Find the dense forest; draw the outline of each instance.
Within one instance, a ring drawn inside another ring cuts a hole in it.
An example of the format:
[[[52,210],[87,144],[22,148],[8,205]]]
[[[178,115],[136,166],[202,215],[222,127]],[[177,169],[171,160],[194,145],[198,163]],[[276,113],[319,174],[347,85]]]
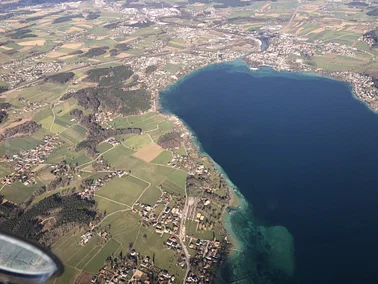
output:
[[[160,137],[159,138],[157,144],[166,149],[171,148],[173,148],[181,146],[181,138],[180,133],[176,132],[170,132],[166,134],[165,134]]]
[[[41,128],[41,125],[33,121],[28,121],[26,122],[21,124],[10,128],[8,128],[1,134],[0,135],[0,141],[11,138],[16,135],[18,134],[22,134],[29,135],[34,133]]]
[[[0,85],[0,93],[6,92],[8,89],[7,87],[3,86]]]
[[[124,89],[124,82],[134,74],[129,66],[118,66],[114,67],[93,69],[88,71],[86,81],[98,83],[98,87],[91,87],[82,89],[74,93],[67,94],[61,99],[66,100],[72,97],[76,98],[78,100],[78,104],[85,109],[91,109],[96,112],[100,106],[106,111],[121,113],[125,115],[136,114],[148,110],[150,107],[150,94],[144,89],[130,90]]]
[[[87,76],[86,80],[91,82],[95,82],[99,84],[99,87],[101,87],[119,85],[123,85],[123,82],[130,78],[134,73],[131,69],[130,66],[126,66],[122,65],[120,66],[105,68],[99,68],[90,70],[87,72]]]
[[[25,211],[21,210],[15,215],[1,224],[2,231],[10,232],[27,239],[37,241],[46,246],[50,245],[59,237],[75,226],[80,225],[87,225],[96,217],[95,205],[95,201],[83,200],[75,195],[62,196],[59,194],[55,194],[44,199],[38,203],[32,206],[29,210]]]
[[[367,13],[368,16],[378,16],[378,8],[376,8],[368,12]]]
[[[18,30],[10,34],[10,38],[15,39],[20,39],[33,37],[37,37],[36,35],[31,33],[33,31],[29,29],[18,29]]]
[[[115,112],[127,115],[140,113],[149,109],[150,105],[150,96],[147,91],[143,89],[133,90],[125,90],[120,86],[110,86],[108,87],[93,87],[82,89],[75,93],[69,94],[63,97],[63,99],[67,99],[73,97],[78,100],[78,104],[86,109],[92,109],[96,112],[100,106],[106,111]]]
[[[64,84],[71,80],[75,75],[73,72],[61,72],[63,73],[59,73],[52,75],[49,76],[44,79],[45,82],[50,82],[55,83]]]
[[[130,49],[132,49],[132,47],[126,43],[120,43],[122,44],[117,44],[114,48],[109,51],[111,56],[115,56],[121,53],[121,52],[128,51]]]
[[[75,18],[82,18],[84,17],[80,14],[76,15],[63,16],[58,18],[56,18],[52,23],[52,24],[56,24],[70,21]]]
[[[146,67],[145,71],[146,75],[149,75],[156,71],[158,69],[157,65],[151,65],[147,67]]]
[[[347,5],[351,8],[363,8],[369,6],[366,2],[354,1],[350,2]]]
[[[10,218],[14,218],[16,215],[17,209],[18,209],[17,205],[5,200],[3,195],[0,195],[0,224],[4,222]]]
[[[108,29],[113,29],[117,27],[119,27],[117,26],[121,23],[119,20],[118,22],[106,24],[102,27]]]
[[[101,13],[99,12],[88,12],[90,13],[86,16],[86,20],[94,20],[100,17]]]
[[[82,57],[86,57],[90,58],[98,56],[105,54],[109,47],[105,46],[101,47],[97,47],[89,49],[87,52],[81,55]]]
[[[7,119],[8,115],[9,114],[5,111],[0,111],[0,123],[2,123]]]

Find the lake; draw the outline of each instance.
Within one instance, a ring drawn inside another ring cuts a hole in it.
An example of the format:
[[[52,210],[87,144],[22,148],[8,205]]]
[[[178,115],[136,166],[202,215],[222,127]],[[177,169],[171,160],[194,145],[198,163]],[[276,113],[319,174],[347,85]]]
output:
[[[218,64],[195,72],[160,93],[160,102],[163,110],[177,115],[193,131],[200,146],[223,170],[239,190],[246,202],[242,209],[229,216],[226,226],[237,238],[242,245],[242,251],[234,253],[219,272],[216,282],[221,283],[286,283],[378,283],[377,255],[378,245],[378,116],[352,95],[350,86],[342,82],[325,78],[297,73],[279,72],[264,68],[252,73],[244,64]]]

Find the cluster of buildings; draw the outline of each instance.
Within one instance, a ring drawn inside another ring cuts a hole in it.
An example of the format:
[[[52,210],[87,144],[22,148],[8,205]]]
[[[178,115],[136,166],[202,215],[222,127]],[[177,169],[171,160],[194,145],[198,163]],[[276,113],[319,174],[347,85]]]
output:
[[[215,240],[213,241],[197,239],[191,239],[189,244],[189,248],[194,249],[195,253],[191,258],[191,269],[188,274],[185,280],[185,284],[196,283],[212,283],[213,269],[217,264],[220,258],[221,254],[221,245],[219,241]]]
[[[326,42],[319,40],[313,42],[308,42],[306,38],[288,34],[278,34],[270,40],[268,49],[262,53],[254,53],[247,56],[247,61],[253,66],[263,66],[261,65],[271,66],[278,70],[295,70],[310,71],[311,69],[304,64],[303,58],[310,56],[312,56],[330,53],[336,54],[344,56],[355,57],[356,48],[331,42]]]
[[[133,213],[137,212],[141,216],[144,223],[155,228],[156,233],[161,234],[165,233],[172,234],[179,232],[180,219],[182,215],[181,211],[178,207],[170,208],[169,206],[169,202],[171,195],[165,191],[162,191],[162,195],[153,206],[137,202],[135,204],[133,207]],[[164,207],[162,211],[158,215],[155,213],[157,208],[159,205]]]
[[[84,246],[95,236],[95,234],[91,229],[81,236],[81,241],[80,239],[79,245]],[[102,230],[97,233],[98,236],[100,237],[104,240],[108,240],[109,236],[109,235],[106,231]]]
[[[125,256],[121,255],[118,257],[111,257],[98,274],[94,275],[91,281],[93,283],[97,283],[102,280],[109,284],[123,283],[154,284],[152,283],[167,284],[173,284],[176,278],[173,274],[172,276],[167,270],[155,268],[154,263],[150,256],[143,256],[134,249],[131,249],[129,253]]]
[[[25,105],[22,109],[19,109],[15,108],[11,111],[16,114],[17,113],[22,114],[20,113],[34,112],[37,110],[45,108],[49,105],[47,102],[31,102],[28,100],[27,100],[20,98],[19,101],[26,104]]]
[[[39,62],[28,65],[24,62],[29,60],[20,60],[18,61],[14,61],[10,63],[5,64],[1,66],[4,69],[8,71],[8,72],[4,74],[0,74],[0,80],[8,83],[11,88],[13,88],[19,84],[23,82],[29,82],[41,78],[45,74],[50,74],[59,72],[64,64],[60,62]],[[42,57],[42,55],[40,55],[36,57]],[[36,58],[34,59],[40,59]]]
[[[112,256],[111,261],[106,264],[97,274],[93,276],[91,282],[94,283],[104,283],[98,281],[104,281],[109,284],[124,283],[130,283],[129,281],[141,279],[145,274],[137,269],[136,269],[138,262],[138,258],[139,254],[133,249],[128,255],[124,257],[122,256],[113,258]],[[140,283],[138,282],[130,282],[133,283]]]
[[[53,152],[56,147],[62,144],[58,136],[45,136],[42,144],[40,144],[33,148],[29,150],[23,150],[16,154],[12,155],[4,156],[1,158],[1,162],[8,162],[13,164],[14,172],[2,178],[1,183],[9,185],[17,181],[21,182],[25,185],[35,184],[36,183],[32,169],[33,167],[45,162],[46,158]]]
[[[193,71],[214,63],[219,63],[225,61],[231,61],[244,55],[245,51],[241,50],[225,49],[220,52],[204,51],[197,49],[190,52],[184,52],[180,50],[162,54],[159,56],[142,56],[133,58],[125,59],[125,63],[131,65],[135,73],[137,74],[140,81],[147,85],[147,89],[152,93],[156,99],[159,91],[176,81],[180,78]],[[146,74],[145,69],[154,64],[158,69],[152,73]],[[178,71],[172,71],[165,68],[170,65],[177,66]]]
[[[270,66],[278,70],[307,71],[314,71],[303,61],[304,57],[330,53],[351,57],[355,57],[356,48],[331,42],[325,42],[317,40],[312,43],[308,42],[306,38],[298,37],[294,35],[282,34],[276,36],[270,40],[269,46],[265,53],[254,53],[247,56],[246,60],[252,67],[261,66]],[[353,85],[355,95],[370,104],[371,108],[378,110],[377,105],[370,103],[378,98],[378,90],[372,86],[375,84],[372,77],[355,72],[347,71],[328,71],[318,68],[315,72],[333,77],[347,82]]]
[[[373,79],[369,76],[358,73],[351,72],[345,71],[347,72],[331,72],[330,74],[331,76],[347,82],[353,86],[354,94],[359,98],[364,101],[368,103],[373,110],[378,111],[378,106],[372,103],[377,100],[378,96],[378,89],[374,87]]]
[[[377,41],[377,38],[373,38],[373,34],[372,33],[374,32],[369,32],[371,33],[366,33],[359,38],[358,37],[358,41],[364,42],[370,46],[371,47],[377,44],[376,39]],[[374,33],[375,35],[375,30]]]

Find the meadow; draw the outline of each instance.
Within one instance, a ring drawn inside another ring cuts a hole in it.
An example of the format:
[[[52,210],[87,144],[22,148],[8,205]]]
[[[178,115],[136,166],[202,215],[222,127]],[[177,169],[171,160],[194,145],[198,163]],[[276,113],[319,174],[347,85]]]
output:
[[[97,191],[96,195],[99,196],[104,197],[119,203],[124,204],[128,206],[132,206],[136,202],[143,191],[145,189],[148,187],[148,183],[142,181],[132,176],[128,176],[120,178],[115,178],[109,182],[104,185],[101,189]]]

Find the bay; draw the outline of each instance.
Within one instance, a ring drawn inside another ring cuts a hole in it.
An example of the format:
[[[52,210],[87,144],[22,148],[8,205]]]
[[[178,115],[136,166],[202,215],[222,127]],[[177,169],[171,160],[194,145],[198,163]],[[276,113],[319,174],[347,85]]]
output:
[[[347,84],[326,78],[297,73],[278,72],[265,68],[255,72],[249,71],[247,67],[239,63],[216,65],[194,72],[162,92],[160,97],[162,109],[176,115],[185,122],[195,135],[202,148],[224,171],[245,199],[245,206],[227,217],[226,226],[241,243],[241,251],[232,254],[219,272],[216,283],[289,283],[378,283],[377,255],[378,248],[378,116],[363,103],[355,98]]]

